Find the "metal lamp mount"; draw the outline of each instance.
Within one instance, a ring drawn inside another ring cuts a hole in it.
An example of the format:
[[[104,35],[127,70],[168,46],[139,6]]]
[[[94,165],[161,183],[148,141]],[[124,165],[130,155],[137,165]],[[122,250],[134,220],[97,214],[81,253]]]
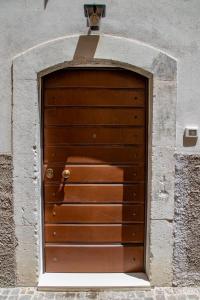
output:
[[[100,26],[101,18],[105,17],[106,7],[105,5],[93,4],[85,4],[84,6],[84,10],[85,16],[87,19],[87,26],[90,27],[91,30],[99,30]]]

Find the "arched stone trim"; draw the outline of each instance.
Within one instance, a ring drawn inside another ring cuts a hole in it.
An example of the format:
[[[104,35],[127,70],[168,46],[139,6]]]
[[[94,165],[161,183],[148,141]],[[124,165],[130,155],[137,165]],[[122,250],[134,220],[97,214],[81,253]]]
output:
[[[79,35],[59,38],[36,46],[24,52],[13,58],[13,99],[12,122],[13,152],[13,161],[14,173],[13,178],[16,233],[18,244],[16,248],[17,278],[18,285],[35,285],[42,270],[42,260],[41,245],[42,241],[41,230],[41,155],[40,132],[40,79],[43,75],[64,67],[85,65],[90,66],[116,66],[132,70],[149,78],[150,85],[149,98],[149,161],[148,190],[147,237],[146,270],[152,285],[172,285],[172,279],[173,228],[172,224],[174,211],[174,160],[176,125],[176,60],[168,55],[154,48],[134,40],[106,35],[100,36],[94,57],[89,59],[83,57],[79,60],[73,59],[79,38]]]

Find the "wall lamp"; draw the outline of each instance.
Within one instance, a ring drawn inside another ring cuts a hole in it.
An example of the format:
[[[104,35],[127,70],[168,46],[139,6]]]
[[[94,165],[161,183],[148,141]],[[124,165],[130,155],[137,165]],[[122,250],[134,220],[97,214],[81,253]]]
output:
[[[84,6],[84,10],[85,16],[87,19],[87,26],[90,27],[90,30],[99,30],[100,26],[101,18],[105,17],[106,7],[105,5],[91,4],[85,4]]]

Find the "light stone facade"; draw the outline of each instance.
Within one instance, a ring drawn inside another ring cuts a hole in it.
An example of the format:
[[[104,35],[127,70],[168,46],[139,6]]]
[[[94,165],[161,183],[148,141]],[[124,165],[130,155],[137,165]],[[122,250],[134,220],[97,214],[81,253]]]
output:
[[[199,284],[198,250],[192,251],[192,257],[187,255],[187,246],[192,247],[192,243],[187,243],[186,235],[191,236],[191,231],[194,227],[198,235],[198,227],[195,223],[200,214],[195,209],[199,195],[198,182],[190,182],[192,168],[198,169],[199,151],[199,141],[194,145],[183,146],[183,135],[185,126],[198,126],[200,108],[198,101],[200,95],[198,79],[200,75],[199,51],[200,45],[199,35],[200,25],[197,12],[200,8],[200,3],[194,0],[190,1],[176,0],[172,3],[168,0],[162,2],[141,0],[134,2],[130,0],[123,3],[119,0],[103,1],[107,7],[107,17],[102,20],[102,25],[97,46],[93,57],[88,57],[79,50],[80,56],[75,58],[81,35],[89,41],[94,36],[87,36],[86,21],[83,14],[83,1],[49,0],[45,9],[43,0],[28,1],[30,0],[8,1],[3,0],[0,6],[0,22],[2,30],[0,50],[0,62],[2,66],[0,85],[1,112],[0,133],[2,137],[0,152],[5,167],[2,172],[9,172],[10,188],[8,198],[11,204],[7,208],[11,224],[10,240],[6,239],[0,245],[2,249],[13,248],[7,259],[13,261],[10,265],[12,271],[5,272],[0,279],[0,285],[14,285],[25,286],[36,285],[39,275],[43,272],[42,245],[41,151],[40,138],[41,131],[40,112],[40,81],[42,76],[56,70],[71,66],[119,67],[131,70],[149,78],[149,107],[148,200],[146,254],[146,271],[152,285],[163,286]],[[186,225],[183,220],[190,201],[192,192],[195,192],[194,205],[190,206],[191,217],[194,208],[195,219]],[[4,155],[8,156],[9,163],[13,162],[13,173],[10,165],[4,161]],[[1,205],[2,221],[6,220],[3,205]],[[193,276],[194,280],[189,280],[187,276]],[[7,192],[2,191],[2,199]],[[198,242],[194,245],[198,249]]]

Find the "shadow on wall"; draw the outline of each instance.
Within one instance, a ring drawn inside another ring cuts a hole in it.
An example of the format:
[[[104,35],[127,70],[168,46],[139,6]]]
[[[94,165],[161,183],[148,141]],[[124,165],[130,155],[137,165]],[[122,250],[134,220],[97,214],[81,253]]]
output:
[[[46,8],[48,1],[49,0],[44,0],[44,10]]]

